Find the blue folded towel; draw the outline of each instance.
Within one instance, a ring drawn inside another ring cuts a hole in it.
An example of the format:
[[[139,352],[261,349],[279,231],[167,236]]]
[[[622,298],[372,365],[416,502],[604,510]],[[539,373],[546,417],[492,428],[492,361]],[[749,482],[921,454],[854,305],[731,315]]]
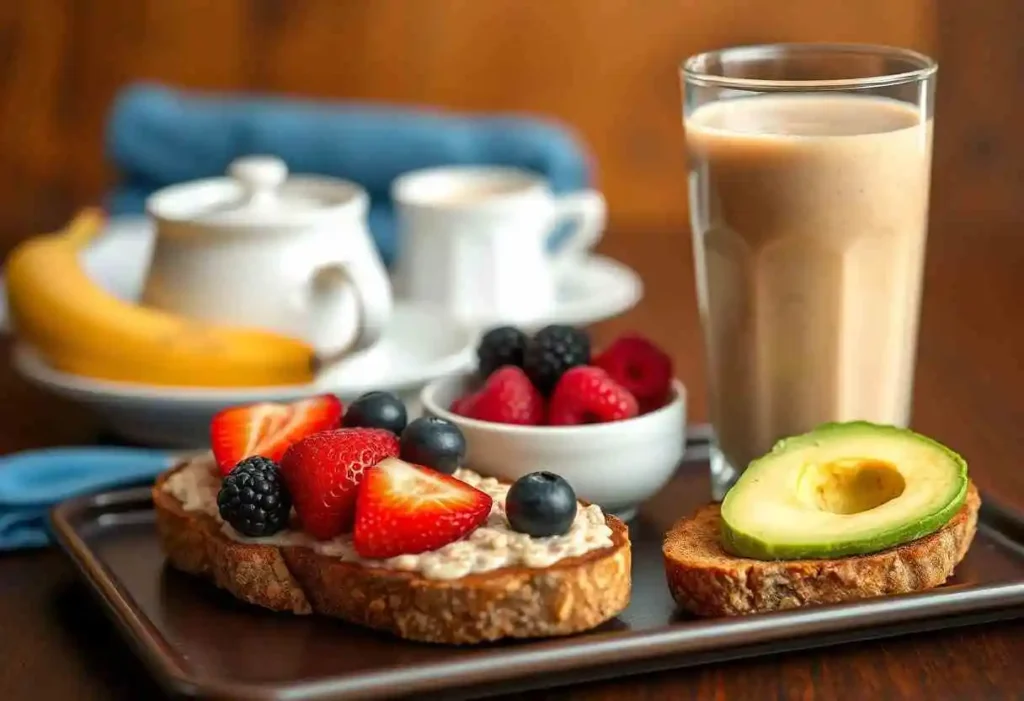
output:
[[[545,176],[557,193],[585,188],[590,182],[590,159],[584,147],[568,129],[553,122],[521,116],[491,115],[473,116],[452,114],[424,108],[402,108],[368,103],[300,101],[261,96],[223,96],[183,92],[146,84],[128,87],[115,102],[107,129],[107,153],[123,178],[107,201],[110,214],[141,213],[145,197],[156,189],[179,182],[224,174],[231,161],[242,155],[269,154],[282,158],[293,172],[315,173],[355,180],[371,193],[370,228],[386,262],[392,261],[395,251],[393,213],[388,191],[393,178],[408,170],[449,164],[518,166]]]
[[[182,456],[165,451],[113,446],[88,446],[32,450],[0,457],[0,551],[44,546],[50,543],[49,512],[54,505],[68,498],[133,484],[150,483],[159,473],[173,465]]]

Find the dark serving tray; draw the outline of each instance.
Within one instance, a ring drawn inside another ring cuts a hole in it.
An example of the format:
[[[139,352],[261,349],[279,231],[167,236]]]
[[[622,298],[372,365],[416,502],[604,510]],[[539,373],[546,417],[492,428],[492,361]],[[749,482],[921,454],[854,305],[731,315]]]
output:
[[[534,689],[622,675],[1017,617],[1024,614],[1024,518],[985,500],[974,545],[950,582],[929,592],[730,619],[696,619],[677,612],[665,584],[660,547],[662,535],[674,520],[709,499],[708,468],[699,448],[691,452],[670,484],[644,506],[629,528],[633,542],[632,601],[623,614],[592,632],[562,639],[504,643],[468,648],[411,643],[326,618],[278,614],[242,604],[210,585],[168,568],[157,542],[149,488],[122,490],[69,501],[53,509],[52,522],[57,538],[140,657],[169,693],[220,699],[377,699],[429,693],[431,698],[469,698],[516,690]]]

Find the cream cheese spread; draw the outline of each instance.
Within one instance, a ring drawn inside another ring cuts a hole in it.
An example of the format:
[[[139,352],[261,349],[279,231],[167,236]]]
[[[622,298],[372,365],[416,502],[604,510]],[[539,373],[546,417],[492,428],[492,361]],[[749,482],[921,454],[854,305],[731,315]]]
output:
[[[225,535],[237,541],[279,546],[305,546],[321,554],[376,567],[417,572],[426,578],[443,580],[510,567],[545,568],[565,558],[583,555],[612,545],[612,531],[606,524],[602,510],[596,505],[579,505],[575,519],[568,532],[560,536],[537,538],[515,531],[509,526],[505,512],[505,498],[510,486],[466,469],[457,470],[454,477],[492,496],[492,510],[486,522],[463,539],[429,552],[399,556],[384,560],[361,559],[353,548],[350,535],[343,534],[326,541],[317,540],[297,530],[284,531],[267,538],[246,538],[221,519],[216,502],[221,480],[210,456],[195,459],[167,479],[164,489],[176,498],[186,511],[201,511],[220,521]]]

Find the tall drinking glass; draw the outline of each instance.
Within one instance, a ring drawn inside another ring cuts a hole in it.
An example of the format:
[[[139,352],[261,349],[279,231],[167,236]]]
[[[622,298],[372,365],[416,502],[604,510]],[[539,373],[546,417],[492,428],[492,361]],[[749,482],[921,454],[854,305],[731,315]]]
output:
[[[770,450],[776,441],[830,421],[863,420],[903,426],[909,423],[927,222],[936,63],[910,50],[860,45],[787,44],[731,48],[693,56],[682,66],[690,202],[699,305],[705,339],[711,417],[716,441],[712,454],[713,495],[719,500],[750,461]]]

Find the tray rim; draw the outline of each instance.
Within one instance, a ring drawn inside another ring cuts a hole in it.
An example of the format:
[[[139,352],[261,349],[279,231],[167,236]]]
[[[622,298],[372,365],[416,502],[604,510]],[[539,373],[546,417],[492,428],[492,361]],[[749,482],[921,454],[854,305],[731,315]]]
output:
[[[739,617],[699,619],[682,626],[670,624],[645,630],[592,633],[567,647],[565,639],[531,641],[517,647],[474,650],[472,661],[448,660],[387,667],[343,676],[257,684],[206,677],[187,668],[177,650],[165,639],[118,578],[90,547],[72,520],[83,517],[108,529],[118,525],[102,525],[103,514],[90,517],[87,513],[117,508],[130,513],[152,513],[151,488],[136,487],[71,498],[53,507],[49,515],[53,537],[72,561],[137,655],[166,690],[185,696],[255,701],[388,698],[398,688],[405,694],[474,688],[486,684],[507,684],[528,675],[572,673],[611,667],[622,668],[672,656],[712,654],[712,661],[771,654],[775,649],[743,654],[743,649],[778,645],[778,651],[803,649],[914,632],[914,623],[926,630],[972,624],[973,617],[1000,620],[1024,617],[1024,578],[982,585],[962,584],[908,594]],[[984,495],[977,528],[1024,558],[1024,515]],[[689,666],[684,659],[657,667],[663,669]],[[838,637],[834,642],[817,643],[815,637]],[[886,630],[909,625],[908,631],[870,633]],[[948,625],[933,625],[939,616],[948,618]],[[708,639],[719,642],[712,649],[706,646]],[[779,629],[787,630],[785,639],[778,636]]]

